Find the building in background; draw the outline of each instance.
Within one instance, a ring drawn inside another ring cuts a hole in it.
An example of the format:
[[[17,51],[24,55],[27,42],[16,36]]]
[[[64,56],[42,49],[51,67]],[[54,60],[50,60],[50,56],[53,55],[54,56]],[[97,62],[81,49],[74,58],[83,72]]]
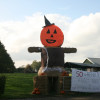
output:
[[[65,66],[66,70],[70,70],[69,69],[73,68],[86,71],[91,72],[95,71],[94,72],[100,71],[100,58],[88,58],[86,59],[85,59],[83,63],[71,62],[67,62],[64,64],[64,68]]]
[[[87,71],[90,71],[88,72],[93,71],[100,71],[100,58],[88,58],[82,63],[85,64],[91,64],[93,66],[91,68],[87,68]]]

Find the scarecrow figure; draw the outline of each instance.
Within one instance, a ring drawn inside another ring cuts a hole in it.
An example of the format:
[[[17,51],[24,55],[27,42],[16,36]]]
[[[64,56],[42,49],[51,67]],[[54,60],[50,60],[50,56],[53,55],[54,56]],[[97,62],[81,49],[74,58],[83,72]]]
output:
[[[60,28],[53,23],[49,23],[51,22],[44,16],[45,21],[45,25],[42,30],[41,33],[40,37],[41,41],[44,46],[45,47],[29,47],[28,50],[30,53],[37,52],[41,52],[41,66],[38,72],[38,74],[39,76],[45,74],[43,75],[47,74],[46,75],[58,74],[56,75],[63,73],[65,71],[64,68],[64,53],[75,53],[77,51],[76,48],[61,48],[61,46],[63,43],[64,37],[63,33]]]

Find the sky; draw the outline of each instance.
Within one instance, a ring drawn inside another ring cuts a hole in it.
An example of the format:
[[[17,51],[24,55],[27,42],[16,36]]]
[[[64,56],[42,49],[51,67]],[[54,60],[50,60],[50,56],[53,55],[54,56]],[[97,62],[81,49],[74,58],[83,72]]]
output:
[[[44,20],[44,16],[45,14],[47,18],[51,23],[55,23],[58,27],[60,27],[64,34],[64,42],[62,46],[63,47],[73,47],[77,48],[77,53],[67,54],[65,54],[65,62],[81,62],[81,63],[88,57],[100,58],[99,48],[100,48],[100,20],[100,0],[0,0],[0,40],[5,46],[5,48],[15,63],[15,67],[19,67],[23,65],[30,64],[35,60],[36,60],[40,61],[41,59],[40,53],[29,53],[27,49],[30,47],[36,46],[39,47],[43,47],[43,46],[40,40],[40,34],[43,26],[45,25]]]

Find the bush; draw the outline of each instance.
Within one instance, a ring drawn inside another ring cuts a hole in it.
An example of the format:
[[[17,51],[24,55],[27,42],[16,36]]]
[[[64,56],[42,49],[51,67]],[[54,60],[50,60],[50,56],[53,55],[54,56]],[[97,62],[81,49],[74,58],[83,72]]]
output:
[[[38,72],[38,71],[41,66],[41,62],[39,61],[34,60],[31,65],[31,67],[32,67],[34,72]]]
[[[19,73],[24,73],[25,68],[24,67],[20,67],[16,69],[16,72]]]
[[[4,76],[0,76],[0,94],[4,94],[5,86],[6,81],[6,77]]]
[[[32,67],[28,64],[29,65],[26,65],[24,72],[27,73],[33,73],[33,71]]]

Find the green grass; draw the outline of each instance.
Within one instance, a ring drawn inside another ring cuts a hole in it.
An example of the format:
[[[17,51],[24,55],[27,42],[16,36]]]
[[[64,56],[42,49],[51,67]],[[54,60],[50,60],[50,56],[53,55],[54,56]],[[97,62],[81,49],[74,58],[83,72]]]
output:
[[[42,95],[32,95],[32,92],[34,88],[33,83],[33,77],[37,75],[36,73],[34,74],[35,73],[30,74],[29,72],[29,74],[21,73],[12,73],[8,74],[2,74],[5,75],[7,79],[6,82],[5,91],[3,95],[0,95],[0,99],[13,99],[28,98],[34,98],[38,97],[36,98],[41,97],[45,97]],[[67,93],[67,94],[63,96],[67,97],[71,97],[70,96],[72,97],[79,96],[87,96],[91,94],[87,93],[71,93],[73,92],[69,93],[71,92]],[[51,96],[55,96],[53,95],[48,95]]]
[[[11,73],[9,74],[2,74],[5,75],[7,77],[5,89],[5,93],[4,94],[0,96],[0,98],[28,98],[32,97],[32,94],[31,94],[34,87],[33,86],[33,77],[38,74],[31,73],[33,74],[18,73]]]

